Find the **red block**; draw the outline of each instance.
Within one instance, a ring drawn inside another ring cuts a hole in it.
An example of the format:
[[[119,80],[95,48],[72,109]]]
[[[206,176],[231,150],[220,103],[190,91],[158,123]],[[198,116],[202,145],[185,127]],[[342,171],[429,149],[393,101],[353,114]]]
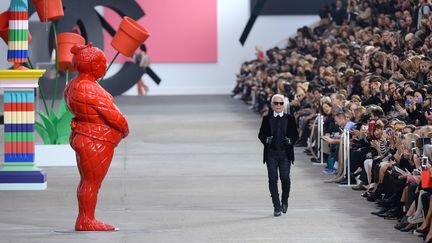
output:
[[[5,142],[4,147],[5,145],[5,153],[10,154],[29,154],[34,153],[35,148],[34,143],[35,142]]]
[[[12,105],[13,103],[5,103],[4,106],[4,111],[30,111],[34,111],[34,103],[28,102],[30,103],[14,103],[17,104],[15,107],[15,110],[14,110]]]

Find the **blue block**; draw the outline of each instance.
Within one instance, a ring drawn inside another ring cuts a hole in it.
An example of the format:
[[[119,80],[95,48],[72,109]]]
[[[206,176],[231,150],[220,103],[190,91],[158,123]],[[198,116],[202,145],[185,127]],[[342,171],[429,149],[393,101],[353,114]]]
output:
[[[0,172],[0,183],[42,183],[46,182],[46,173],[42,171],[14,171],[12,172]]]
[[[8,50],[8,51],[7,55],[8,59],[13,58],[28,58],[28,50]]]
[[[14,0],[16,1],[11,1],[9,8],[10,11],[28,11],[28,4],[27,0]]]
[[[5,90],[4,93],[4,102],[6,103],[25,102],[29,102],[27,103],[34,102],[35,94],[33,91],[29,90]]]
[[[4,124],[4,132],[33,132],[34,130],[34,124]]]
[[[34,154],[10,154],[6,153],[4,156],[4,162],[34,162]]]

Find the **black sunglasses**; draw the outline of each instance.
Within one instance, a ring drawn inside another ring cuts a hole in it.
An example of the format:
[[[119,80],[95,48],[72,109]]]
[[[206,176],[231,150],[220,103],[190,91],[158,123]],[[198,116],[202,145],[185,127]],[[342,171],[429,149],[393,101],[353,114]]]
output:
[[[280,106],[284,105],[284,102],[273,102],[273,103],[275,106],[280,105]]]

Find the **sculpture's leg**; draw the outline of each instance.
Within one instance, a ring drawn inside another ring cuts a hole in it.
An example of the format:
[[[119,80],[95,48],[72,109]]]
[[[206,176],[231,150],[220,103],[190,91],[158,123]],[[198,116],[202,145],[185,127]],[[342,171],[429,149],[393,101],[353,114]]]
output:
[[[77,190],[77,195],[79,206],[79,214],[76,222],[75,229],[79,231],[111,231],[116,229],[112,226],[104,223],[95,219],[95,212],[98,193],[103,180],[109,168],[114,152],[114,146],[111,144],[102,142],[80,135],[75,135],[72,142],[77,155],[77,164],[80,172],[81,180]]]

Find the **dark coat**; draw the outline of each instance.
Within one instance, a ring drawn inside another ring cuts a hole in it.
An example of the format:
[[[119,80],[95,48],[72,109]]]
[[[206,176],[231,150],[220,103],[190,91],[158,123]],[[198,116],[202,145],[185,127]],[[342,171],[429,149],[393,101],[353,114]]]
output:
[[[290,115],[284,114],[283,118],[284,126],[284,132],[286,137],[291,139],[291,144],[286,146],[286,152],[288,157],[291,162],[294,162],[295,159],[294,154],[294,145],[299,136],[298,134],[296,122],[294,117]],[[264,146],[264,150],[263,163],[265,163],[267,159],[267,156],[270,145],[266,144],[266,138],[269,137],[274,136],[273,132],[275,129],[275,121],[272,110],[269,115],[263,117],[263,118],[258,137]]]

